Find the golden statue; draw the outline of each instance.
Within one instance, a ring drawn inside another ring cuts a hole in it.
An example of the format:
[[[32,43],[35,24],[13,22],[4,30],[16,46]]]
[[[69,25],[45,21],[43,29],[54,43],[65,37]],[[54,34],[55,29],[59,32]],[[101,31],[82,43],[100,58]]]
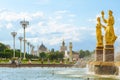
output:
[[[97,17],[97,21],[96,30],[96,34],[97,42],[97,46],[103,46],[103,42],[102,29],[101,31],[102,25],[100,19],[100,17]]]
[[[113,29],[114,25],[113,27],[114,23],[114,18],[112,14],[113,13],[110,9],[108,15],[109,13],[109,16],[107,20],[104,18],[104,11],[101,12],[102,17],[103,21],[107,24],[105,28],[105,43],[109,45],[113,45],[115,41],[117,38],[117,37],[114,32],[114,27]]]

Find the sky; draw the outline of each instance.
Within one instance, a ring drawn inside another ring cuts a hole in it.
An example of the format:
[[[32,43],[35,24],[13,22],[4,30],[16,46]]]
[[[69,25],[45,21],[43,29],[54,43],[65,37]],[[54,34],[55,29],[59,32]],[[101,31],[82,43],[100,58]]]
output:
[[[0,0],[0,42],[5,43],[3,44],[10,45],[12,49],[13,47],[13,38],[11,34],[13,31],[17,32],[16,39],[16,48],[19,49],[20,45],[19,39],[18,38],[19,36],[23,36],[23,29],[21,25],[20,26],[20,21],[24,20],[29,21],[29,24],[26,29],[26,37],[27,41],[34,45],[37,50],[37,46],[41,45],[42,42],[49,50],[53,48],[56,50],[59,50],[62,42],[64,39],[65,43],[65,44],[68,48],[69,51],[69,42],[72,42],[73,46],[73,50],[78,51],[81,49],[86,50],[94,50],[96,46],[96,36],[95,32],[96,28],[96,17],[100,16],[102,9],[105,13],[105,18],[108,18],[108,10],[112,10],[115,20],[114,28],[115,26],[115,32],[118,37],[115,43],[115,49],[117,50],[120,46],[120,28],[119,30],[120,24],[120,0]]]

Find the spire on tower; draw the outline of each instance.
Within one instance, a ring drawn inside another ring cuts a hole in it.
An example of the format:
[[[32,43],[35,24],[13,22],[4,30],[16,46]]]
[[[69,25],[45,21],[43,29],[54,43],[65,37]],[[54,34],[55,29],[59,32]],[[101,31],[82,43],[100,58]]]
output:
[[[63,38],[62,46],[65,46],[65,43]]]

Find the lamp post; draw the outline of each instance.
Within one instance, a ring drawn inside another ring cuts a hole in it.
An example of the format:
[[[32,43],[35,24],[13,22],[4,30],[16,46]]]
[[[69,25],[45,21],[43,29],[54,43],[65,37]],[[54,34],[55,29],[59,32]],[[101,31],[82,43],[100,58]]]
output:
[[[29,55],[29,50],[30,42],[27,42],[28,48],[28,53]]]
[[[31,49],[30,53],[32,56],[32,44],[30,44],[30,49]]]
[[[26,38],[25,40],[25,30],[27,27],[28,24],[29,26],[29,22],[24,20],[22,21],[20,21],[20,23],[22,26],[24,30],[24,55],[23,59],[26,59],[26,54],[25,56],[26,51],[26,47],[25,42]]]
[[[18,37],[18,38],[20,41],[20,59],[21,57],[21,53],[22,45],[22,41],[23,37]]]
[[[69,44],[69,51],[70,49],[69,57],[69,61],[72,62],[72,46],[73,48],[72,43],[71,41]]]
[[[27,54],[26,45],[25,48],[25,58],[23,59],[26,59],[26,52]],[[26,43],[24,44],[27,45],[27,40],[22,40]]]
[[[17,34],[17,32],[11,32],[11,34],[13,37],[13,48],[14,48],[13,59],[15,56],[15,37]]]
[[[34,51],[34,46],[32,46],[32,52],[33,56],[35,56]]]

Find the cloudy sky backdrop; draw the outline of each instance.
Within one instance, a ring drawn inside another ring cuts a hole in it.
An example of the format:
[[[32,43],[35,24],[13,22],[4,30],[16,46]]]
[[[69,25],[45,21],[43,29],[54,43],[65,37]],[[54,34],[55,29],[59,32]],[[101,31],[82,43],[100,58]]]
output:
[[[20,21],[26,19],[30,23],[26,29],[26,35],[27,41],[28,41],[35,46],[35,48],[43,42],[48,49],[54,48],[55,50],[59,50],[60,47],[63,40],[64,39],[67,46],[68,46],[70,41],[72,41],[73,45],[73,50],[79,51],[78,50],[82,49],[86,50],[86,49],[90,50],[94,50],[96,45],[95,29],[96,25],[96,17],[99,16],[101,11],[104,10],[105,12],[105,16],[107,19],[108,15],[108,10],[110,9],[114,12],[115,22],[115,31],[118,38],[115,44],[115,48],[118,49],[120,43],[119,39],[120,33],[120,4],[119,6],[120,0],[72,0],[0,0],[0,42],[7,44],[9,44],[13,49],[13,38],[11,35],[12,30],[17,32],[16,41],[16,48],[19,48],[19,42],[18,38],[19,36],[23,36],[23,29],[21,25],[20,26]]]

